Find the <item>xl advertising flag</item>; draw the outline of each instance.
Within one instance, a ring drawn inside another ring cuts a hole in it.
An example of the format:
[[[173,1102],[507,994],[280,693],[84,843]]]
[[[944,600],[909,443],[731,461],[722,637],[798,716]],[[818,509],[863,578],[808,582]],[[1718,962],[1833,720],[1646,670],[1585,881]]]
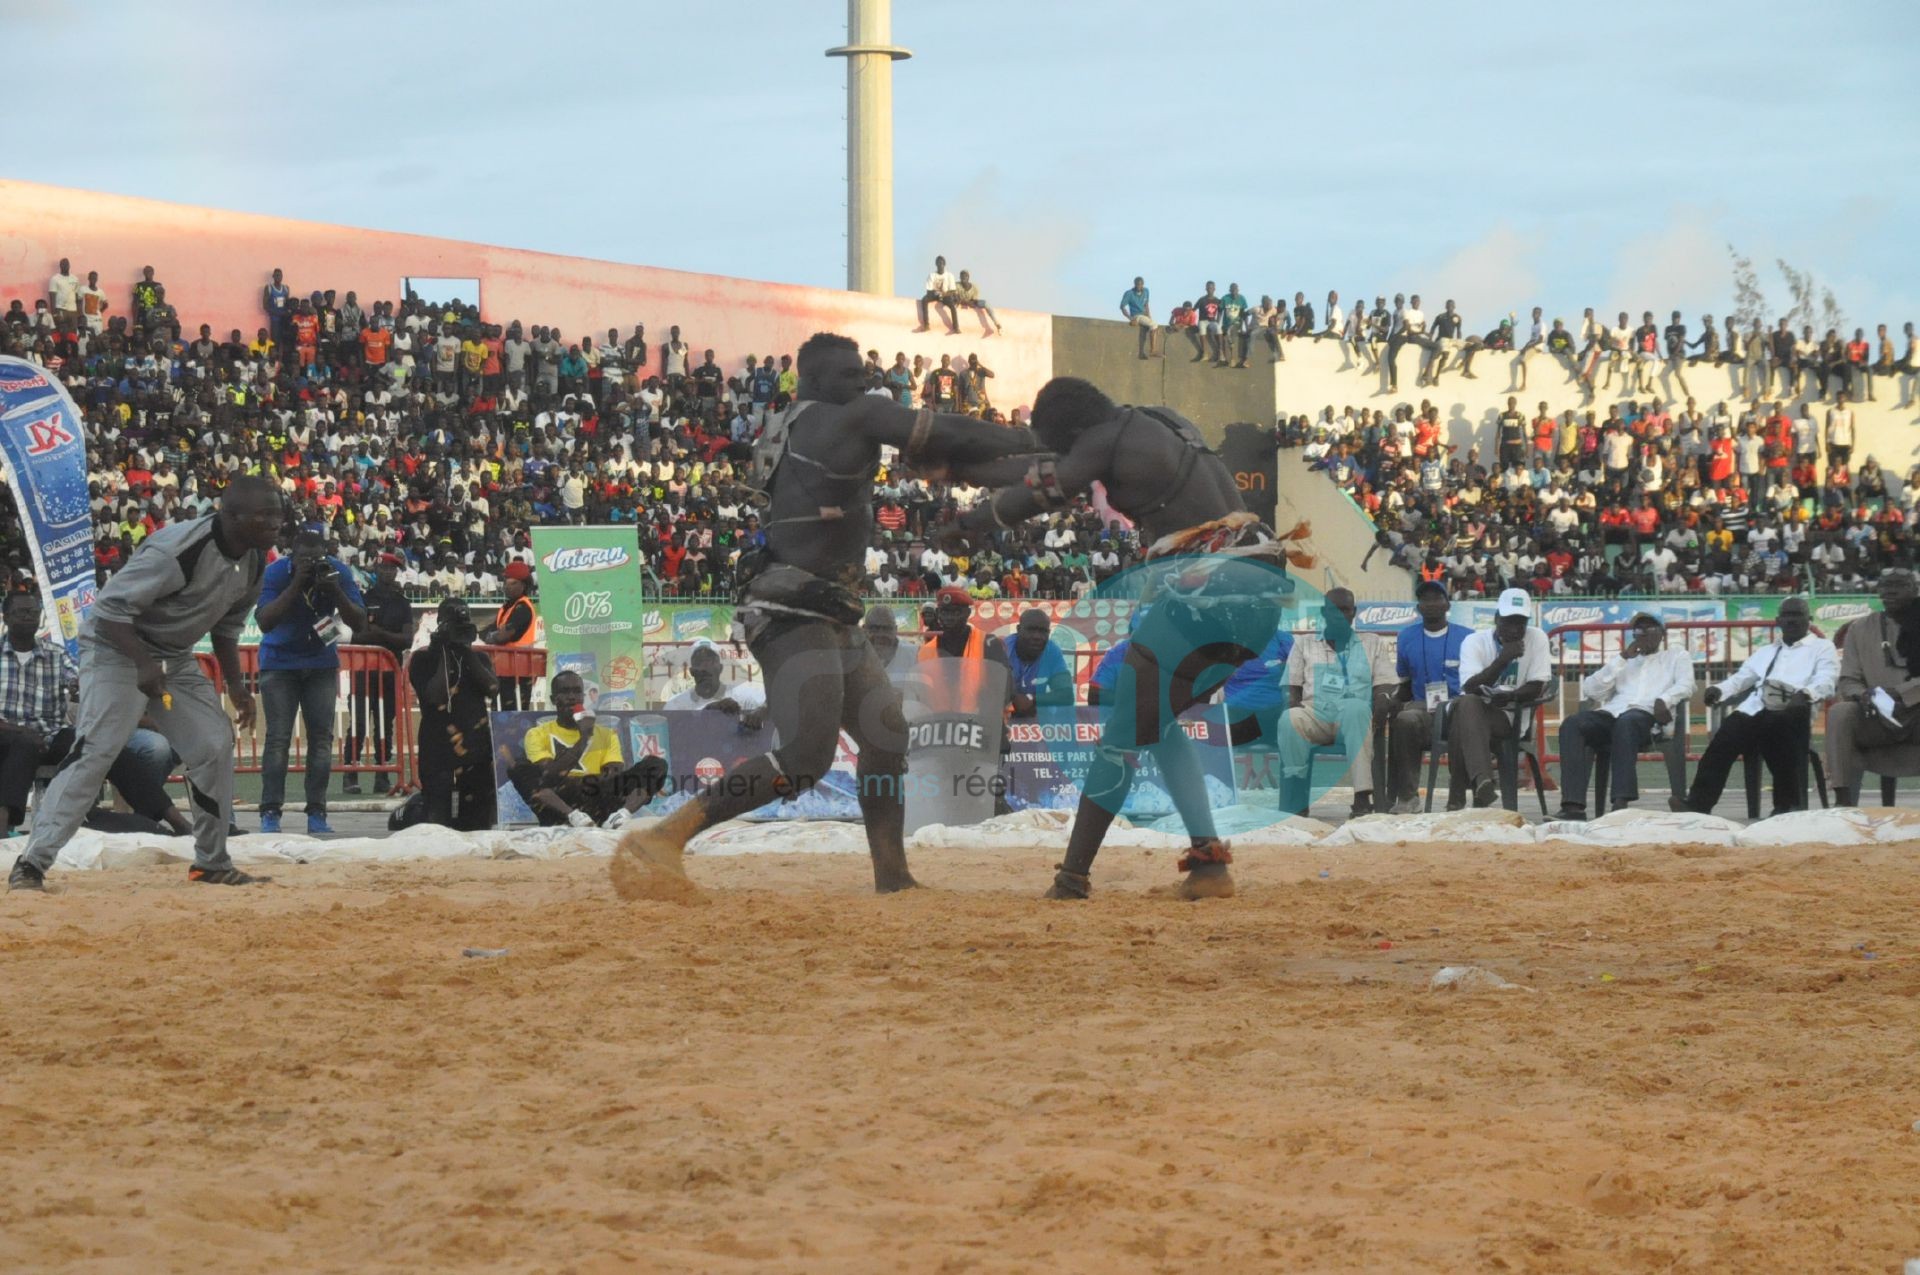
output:
[[[95,566],[82,415],[69,395],[48,370],[19,358],[0,355],[0,456],[30,546],[33,565],[43,597],[58,621],[58,633],[77,662],[80,625],[94,602]]]
[[[531,534],[537,569],[538,603],[552,673],[575,670],[587,685],[589,704],[606,710],[643,708],[643,639],[645,620],[644,593],[636,526],[534,527]]]

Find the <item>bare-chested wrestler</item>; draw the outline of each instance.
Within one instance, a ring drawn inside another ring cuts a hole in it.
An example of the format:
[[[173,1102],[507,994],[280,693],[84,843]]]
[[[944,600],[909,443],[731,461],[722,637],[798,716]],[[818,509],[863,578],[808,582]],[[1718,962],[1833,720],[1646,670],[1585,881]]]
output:
[[[1099,480],[1112,507],[1135,521],[1148,548],[1145,570],[1153,604],[1133,634],[1093,766],[1087,775],[1066,854],[1048,898],[1085,899],[1094,858],[1133,781],[1127,754],[1146,749],[1158,763],[1193,845],[1181,862],[1183,898],[1224,897],[1233,893],[1229,848],[1215,833],[1201,762],[1177,719],[1180,713],[1211,695],[1234,668],[1261,653],[1277,629],[1288,582],[1286,561],[1307,565],[1245,509],[1231,469],[1205,443],[1196,425],[1167,409],[1117,406],[1090,382],[1062,376],[1049,382],[1036,397],[1031,424],[1039,443],[1057,453],[979,503],[961,519],[964,533],[977,537],[1065,506]],[[1021,459],[972,467],[970,480],[1008,482]],[[1298,527],[1286,539],[1306,534]]]
[[[908,466],[937,477],[954,467],[1037,450],[1031,435],[962,416],[909,409],[867,392],[861,350],[847,337],[821,332],[798,350],[798,401],[770,424],[755,447],[755,480],[770,499],[764,518],[767,546],[759,561],[742,560],[739,614],[750,650],[761,666],[779,747],[741,765],[659,823],[624,837],[611,868],[616,889],[625,897],[686,895],[681,856],[686,841],[704,829],[805,790],[828,774],[843,727],[858,745],[858,798],[869,841],[876,890],[885,893],[915,887],[905,856],[902,776],[906,769],[906,731],[900,696],[861,629],[863,565],[872,530],[873,484],[884,444],[899,448]]]

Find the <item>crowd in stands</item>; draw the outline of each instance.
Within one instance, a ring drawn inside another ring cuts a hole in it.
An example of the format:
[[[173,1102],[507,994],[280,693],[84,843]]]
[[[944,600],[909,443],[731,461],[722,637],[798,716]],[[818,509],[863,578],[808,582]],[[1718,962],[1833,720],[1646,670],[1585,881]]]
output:
[[[260,326],[218,334],[176,311],[151,266],[128,287],[80,279],[63,260],[42,298],[10,300],[0,318],[0,350],[47,366],[69,389],[85,416],[99,571],[104,580],[154,528],[206,511],[231,475],[260,472],[278,481],[290,499],[292,525],[322,523],[341,560],[367,573],[384,552],[401,556],[400,586],[413,596],[497,596],[507,565],[532,559],[529,529],[540,524],[634,522],[655,587],[666,597],[730,599],[734,560],[761,538],[757,500],[742,484],[749,445],[768,413],[786,407],[798,385],[791,354],[748,354],[723,367],[714,350],[692,347],[677,326],[650,340],[646,326],[573,336],[547,324],[491,323],[470,305],[297,290],[276,268],[262,286]],[[932,548],[941,525],[955,519],[970,493],[883,467],[876,494],[873,566],[878,592],[920,597],[956,583],[981,596],[1071,597],[1133,554],[1131,535],[1081,507],[968,560]],[[993,370],[977,354],[885,359],[869,351],[870,392],[1004,422],[992,399]],[[0,560],[22,580],[30,567],[18,517],[0,522]],[[942,305],[972,307],[979,294],[969,278]],[[981,300],[982,327],[999,325]]]
[[[1742,335],[1729,322],[1724,340],[1710,317],[1692,341],[1678,312],[1662,330],[1646,312],[1639,326],[1597,324],[1590,309],[1577,331],[1534,310],[1528,335],[1518,340],[1510,317],[1482,337],[1468,336],[1451,300],[1429,325],[1415,297],[1342,314],[1332,293],[1322,328],[1298,293],[1293,315],[1266,300],[1250,309],[1234,286],[1222,300],[1209,287],[1198,313],[1221,300],[1218,342],[1206,318],[1173,322],[1195,338],[1196,355],[1237,367],[1260,336],[1282,360],[1286,342],[1302,338],[1341,341],[1348,366],[1383,375],[1397,389],[1400,354],[1421,387],[1437,386],[1450,369],[1471,378],[1474,355],[1487,350],[1507,355],[1508,388],[1524,393],[1530,364],[1558,367],[1591,407],[1554,413],[1544,401],[1529,412],[1515,394],[1497,418],[1491,454],[1445,441],[1454,425],[1429,398],[1382,409],[1361,404],[1282,418],[1275,426],[1279,447],[1300,449],[1314,467],[1351,492],[1380,529],[1380,546],[1394,563],[1465,596],[1488,596],[1510,585],[1559,594],[1846,591],[1868,587],[1888,565],[1909,565],[1920,467],[1889,476],[1872,455],[1856,456],[1856,400],[1875,400],[1877,378],[1896,381],[1902,407],[1913,403],[1920,348],[1909,323],[1899,358],[1883,324],[1875,348],[1858,329],[1853,342],[1793,335],[1784,319],[1769,336],[1756,322]],[[1688,389],[1686,373],[1704,367],[1730,366],[1738,392],[1705,408]],[[1122,301],[1123,315],[1148,312],[1139,280]]]

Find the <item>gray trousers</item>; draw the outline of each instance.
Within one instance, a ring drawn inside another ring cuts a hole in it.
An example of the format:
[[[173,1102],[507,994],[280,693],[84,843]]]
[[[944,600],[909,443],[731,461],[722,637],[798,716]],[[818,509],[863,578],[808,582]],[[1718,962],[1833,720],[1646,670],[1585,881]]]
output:
[[[83,639],[75,741],[35,814],[25,860],[44,872],[93,808],[101,786],[144,715],[151,715],[181,760],[188,777],[196,864],[212,870],[232,866],[225,844],[233,799],[235,750],[232,725],[218,695],[191,653],[163,660],[171,709],[139,692],[134,665],[110,647]]]

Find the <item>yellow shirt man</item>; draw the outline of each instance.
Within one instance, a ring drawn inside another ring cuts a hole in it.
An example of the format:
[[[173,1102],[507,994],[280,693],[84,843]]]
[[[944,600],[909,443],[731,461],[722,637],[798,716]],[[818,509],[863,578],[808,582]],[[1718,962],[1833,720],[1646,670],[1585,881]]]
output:
[[[579,741],[579,730],[561,725],[556,718],[541,720],[528,729],[524,738],[524,750],[528,761],[542,765],[552,760],[557,753],[573,748]],[[607,765],[624,765],[624,757],[619,738],[611,728],[596,724],[591,741],[570,772],[575,775],[598,775]]]

